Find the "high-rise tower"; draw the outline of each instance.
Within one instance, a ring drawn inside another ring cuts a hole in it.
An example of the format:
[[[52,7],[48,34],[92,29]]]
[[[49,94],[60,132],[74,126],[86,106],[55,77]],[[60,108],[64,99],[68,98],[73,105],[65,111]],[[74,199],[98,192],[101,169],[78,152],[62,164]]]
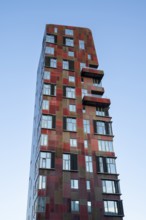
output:
[[[111,116],[109,114],[110,100],[102,97],[104,93],[104,89],[101,82],[104,74],[102,70],[98,70],[98,62],[91,31],[86,28],[56,25],[46,25],[41,54],[37,75],[33,135],[30,168],[29,186],[27,216],[27,220],[123,220],[123,209],[122,202],[120,198],[120,191],[118,175],[115,162],[116,158],[113,148],[113,137]]]

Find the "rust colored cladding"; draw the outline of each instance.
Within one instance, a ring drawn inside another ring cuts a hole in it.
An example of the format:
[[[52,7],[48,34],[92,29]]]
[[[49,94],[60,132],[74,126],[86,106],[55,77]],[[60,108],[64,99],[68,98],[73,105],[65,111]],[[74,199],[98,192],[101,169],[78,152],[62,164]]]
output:
[[[27,216],[27,220],[115,220],[123,220],[123,208],[120,194],[119,181],[115,163],[116,159],[113,147],[113,134],[111,117],[109,113],[110,99],[104,98],[104,89],[101,84],[104,73],[102,70],[98,70],[98,61],[91,31],[87,28],[58,25],[46,25],[41,57],[38,70],[33,131],[29,184]]]

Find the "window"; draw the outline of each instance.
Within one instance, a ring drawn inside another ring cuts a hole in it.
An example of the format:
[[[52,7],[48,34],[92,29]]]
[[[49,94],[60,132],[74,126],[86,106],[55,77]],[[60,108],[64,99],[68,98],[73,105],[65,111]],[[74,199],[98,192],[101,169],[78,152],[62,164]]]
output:
[[[73,147],[77,147],[77,139],[70,139],[70,146]]]
[[[56,120],[55,116],[49,115],[42,115],[41,127],[43,128],[50,129],[55,128],[55,118]]]
[[[100,87],[101,85],[101,83],[99,83],[99,80],[95,78],[93,78],[93,86]]]
[[[84,129],[84,133],[90,133],[90,121],[89,120],[85,120],[84,118],[83,123]]]
[[[113,142],[111,141],[98,140],[98,147],[99,151],[111,152],[115,151],[113,149]]]
[[[65,46],[69,46],[73,47],[74,45],[74,40],[71,38],[63,37],[63,43]]]
[[[50,67],[55,68],[57,67],[57,60],[53,58],[51,58],[50,61]]]
[[[74,52],[72,51],[68,51],[68,56],[73,57],[74,57]]]
[[[70,118],[64,117],[63,120],[63,129],[69,131],[76,131],[76,118]]]
[[[75,82],[75,77],[73,76],[69,76],[69,82]]]
[[[97,107],[96,110],[96,115],[101,116],[108,116],[108,109],[103,108],[99,107]]]
[[[84,113],[86,113],[86,110],[84,105],[82,111]]]
[[[75,88],[73,87],[63,87],[63,92],[65,97],[70,98],[75,98]]]
[[[82,98],[88,94],[88,93],[87,89],[82,89]]]
[[[78,189],[79,188],[78,181],[79,180],[71,179],[71,189]]]
[[[63,170],[67,170],[76,171],[78,170],[77,161],[77,155],[75,154],[63,154]]]
[[[45,58],[45,67],[53,68],[57,68],[57,59],[56,58],[52,58],[47,56]]]
[[[48,135],[46,134],[41,134],[40,143],[41,146],[47,146],[48,144]]]
[[[83,40],[79,40],[79,48],[81,49],[85,49],[85,42]]]
[[[55,36],[53,35],[46,35],[46,42],[53,43],[55,43]]]
[[[56,85],[50,84],[44,84],[43,87],[43,95],[50,95],[55,96],[56,94]]]
[[[84,140],[84,148],[88,148],[88,141],[86,140]]]
[[[76,119],[74,118],[66,118],[66,123],[67,127],[66,125],[68,131],[76,131]]]
[[[92,160],[92,156],[85,156],[86,170],[88,172],[93,172]]]
[[[69,111],[72,112],[76,112],[76,105],[69,105]]]
[[[40,155],[39,168],[48,169],[55,168],[55,153],[53,152],[40,152]]]
[[[91,213],[91,201],[87,201],[87,207],[88,213]]]
[[[112,135],[112,127],[110,122],[96,121],[94,121],[94,132],[98,134],[108,135]]]
[[[86,180],[86,189],[89,190],[90,190],[90,181],[88,180]]]
[[[102,185],[103,193],[110,193],[115,194],[116,193],[120,193],[119,184],[119,182],[114,180],[102,180]]]
[[[106,215],[113,216],[122,216],[124,215],[122,201],[120,200],[116,201],[104,201],[104,211]]]
[[[42,105],[42,109],[45,110],[49,110],[49,101],[47,100],[43,100]]]
[[[74,69],[74,61],[70,60],[63,60],[63,68],[64,70],[68,70],[73,71]]]
[[[88,54],[88,60],[91,60],[91,54]]]
[[[41,213],[45,212],[46,206],[46,197],[38,197],[35,202],[35,212],[37,212]]]
[[[73,30],[69,29],[65,29],[65,35],[71,35],[72,37],[73,33]]]
[[[44,77],[43,78],[47,80],[50,80],[50,72],[46,71],[44,71]]]
[[[74,212],[79,212],[79,201],[71,201],[71,211]]]
[[[44,176],[40,175],[39,178],[38,190],[39,189],[46,189],[46,176]]]
[[[63,69],[64,69],[68,70],[69,68],[69,62],[67,61],[63,61]]]
[[[54,29],[54,33],[57,33],[58,32],[58,28],[56,26]]]
[[[86,64],[84,63],[80,63],[80,70],[82,70],[82,68],[86,67]]]
[[[52,47],[46,47],[45,49],[45,53],[54,55],[54,48]]]
[[[97,157],[97,171],[103,173],[105,172],[106,173],[116,174],[117,173],[116,170],[115,158],[98,157]]]

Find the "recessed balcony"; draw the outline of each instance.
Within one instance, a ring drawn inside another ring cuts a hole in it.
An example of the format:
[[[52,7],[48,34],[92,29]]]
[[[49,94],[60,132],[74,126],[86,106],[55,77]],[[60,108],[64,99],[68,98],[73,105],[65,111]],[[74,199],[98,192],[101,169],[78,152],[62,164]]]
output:
[[[84,67],[83,69],[82,67],[81,76],[95,78],[99,80],[99,84],[102,78],[103,78],[104,72],[103,71],[92,68]]]
[[[102,107],[109,107],[111,103],[110,100],[111,99],[103,98],[102,98],[97,95],[89,94],[90,95],[85,95],[83,98],[82,103],[83,101],[83,105],[95,106]]]

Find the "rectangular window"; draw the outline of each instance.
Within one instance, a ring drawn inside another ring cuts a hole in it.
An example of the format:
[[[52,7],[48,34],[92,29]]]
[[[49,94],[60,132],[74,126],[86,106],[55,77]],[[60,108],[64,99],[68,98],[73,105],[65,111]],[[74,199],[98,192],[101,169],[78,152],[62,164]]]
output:
[[[38,207],[36,208],[36,212],[43,213],[45,212],[46,208],[46,197],[38,197],[36,201],[37,201],[37,204],[34,206]]]
[[[96,115],[101,116],[109,116],[108,113],[108,109],[103,108],[99,107],[97,107],[96,110]]]
[[[88,95],[88,90],[86,89],[82,89],[82,98],[87,95]]]
[[[110,194],[120,193],[119,182],[114,180],[102,180],[102,185],[103,193],[112,193]]]
[[[40,155],[39,168],[46,169],[56,168],[55,167],[55,153],[53,152],[40,152]]]
[[[76,112],[76,105],[69,105],[69,111],[72,112]]]
[[[48,71],[44,71],[44,77],[43,78],[47,80],[50,80],[50,72]]]
[[[76,131],[76,119],[72,118],[67,118],[66,123],[67,121],[67,130],[70,131]]]
[[[77,139],[70,139],[70,146],[73,147],[77,147]]]
[[[69,82],[75,82],[75,77],[73,76],[69,76]]]
[[[97,157],[97,171],[103,173],[108,173],[115,174],[117,173],[116,170],[115,158],[98,157]]]
[[[71,171],[69,170],[76,171],[78,170],[77,159],[77,155],[75,154],[63,154],[63,170],[67,170]]]
[[[86,63],[80,63],[80,70],[82,70],[82,68],[86,67]]]
[[[93,172],[92,158],[92,156],[85,156],[86,170],[86,172]]]
[[[74,212],[79,212],[79,201],[71,201],[71,211]]]
[[[87,201],[87,207],[88,213],[91,213],[91,201]]]
[[[50,67],[55,68],[57,67],[57,60],[53,58],[51,58],[50,61]]]
[[[74,52],[72,51],[68,51],[68,56],[73,57],[74,57]]]
[[[47,146],[48,144],[48,135],[46,134],[41,134],[40,143],[41,146]]]
[[[84,113],[86,113],[86,109],[84,105],[82,111]]]
[[[108,200],[104,201],[104,211],[106,215],[113,216],[122,216],[124,215],[122,202],[121,200],[115,201],[106,201]]]
[[[79,189],[79,187],[78,180],[72,179],[71,180],[71,189]]]
[[[50,129],[55,128],[55,116],[49,115],[42,115],[41,127],[43,128]]]
[[[38,189],[46,189],[46,176],[44,176],[40,175],[39,178],[39,182]]]
[[[69,62],[67,61],[63,61],[63,69],[68,70],[69,68]]]
[[[54,29],[54,33],[57,33],[58,32],[58,28],[56,26]]]
[[[111,141],[98,140],[98,147],[99,151],[110,152],[114,152],[113,147],[113,142]]]
[[[90,133],[90,121],[89,120],[85,120],[84,118],[83,123],[84,129],[84,133]]]
[[[93,86],[99,87],[103,86],[101,84],[101,82],[99,82],[99,80],[95,78],[93,78]]]
[[[54,48],[52,47],[46,47],[45,49],[45,53],[48,54],[54,55]]]
[[[73,48],[74,44],[74,40],[71,38],[65,38],[65,45],[68,46],[72,46]]]
[[[75,98],[75,88],[71,87],[64,87],[64,96],[68,98]]]
[[[47,100],[43,100],[42,105],[42,109],[45,110],[49,110],[49,101]]]
[[[56,85],[50,84],[44,84],[43,87],[43,95],[50,95],[55,96],[56,94]]]
[[[55,36],[53,35],[46,35],[46,42],[53,43],[55,43]]]
[[[86,180],[86,189],[89,190],[91,189],[90,184],[90,180]]]
[[[95,133],[105,135],[112,135],[112,127],[110,122],[96,121],[94,121],[94,129]]]
[[[88,146],[88,140],[84,140],[84,148],[86,148],[87,150]]]
[[[65,35],[69,35],[73,36],[73,30],[69,29],[65,29]]]
[[[91,54],[88,54],[88,60],[91,60]]]
[[[79,48],[81,49],[85,49],[85,42],[83,40],[79,40]]]

